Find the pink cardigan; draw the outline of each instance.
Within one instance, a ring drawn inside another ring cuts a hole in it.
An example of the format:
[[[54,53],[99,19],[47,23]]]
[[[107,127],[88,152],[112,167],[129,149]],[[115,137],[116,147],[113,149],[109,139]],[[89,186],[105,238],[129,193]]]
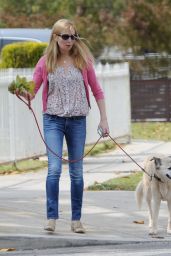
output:
[[[43,112],[45,112],[47,108],[48,87],[48,85],[47,75],[48,75],[46,68],[45,61],[45,56],[44,56],[40,58],[35,68],[35,70],[33,76],[33,80],[35,83],[35,95],[43,83],[42,102],[43,100]],[[89,89],[89,85],[96,100],[96,101],[100,99],[104,99],[104,94],[102,89],[99,84],[97,80],[93,66],[94,65],[90,65],[87,69],[83,69],[82,72],[86,93],[87,99],[90,107]]]

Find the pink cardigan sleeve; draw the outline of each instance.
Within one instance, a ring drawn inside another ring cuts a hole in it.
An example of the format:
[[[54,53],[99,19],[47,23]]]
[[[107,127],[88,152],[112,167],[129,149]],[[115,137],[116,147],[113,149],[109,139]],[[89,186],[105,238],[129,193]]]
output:
[[[100,99],[104,99],[104,93],[97,79],[94,68],[92,64],[92,62],[87,69],[87,75],[88,83],[90,86],[92,92],[96,100],[96,101]]]
[[[33,80],[35,84],[35,88],[34,90],[35,94],[37,93],[42,84],[43,80],[43,71],[42,62],[42,58],[41,58],[36,65],[35,68],[33,75]]]

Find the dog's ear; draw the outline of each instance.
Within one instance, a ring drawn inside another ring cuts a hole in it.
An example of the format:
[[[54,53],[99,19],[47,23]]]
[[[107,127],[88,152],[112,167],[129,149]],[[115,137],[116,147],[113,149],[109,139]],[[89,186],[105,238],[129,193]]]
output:
[[[150,160],[152,161],[153,159],[156,167],[156,169],[160,169],[160,167],[162,164],[161,159],[156,157],[154,157]]]

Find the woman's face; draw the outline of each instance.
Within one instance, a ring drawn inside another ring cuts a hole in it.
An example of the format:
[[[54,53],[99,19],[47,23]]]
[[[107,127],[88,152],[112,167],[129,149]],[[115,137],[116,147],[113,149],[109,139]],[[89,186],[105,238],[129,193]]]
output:
[[[56,36],[58,45],[60,49],[61,53],[68,53],[71,49],[75,42],[75,30],[72,27],[64,29]]]

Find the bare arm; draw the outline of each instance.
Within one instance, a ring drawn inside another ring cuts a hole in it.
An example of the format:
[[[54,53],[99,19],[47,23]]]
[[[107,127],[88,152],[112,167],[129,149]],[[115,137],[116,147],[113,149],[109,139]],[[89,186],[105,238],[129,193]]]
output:
[[[104,99],[100,99],[96,101],[98,102],[97,103],[100,113],[100,122],[98,127],[102,129],[103,135],[104,137],[108,136],[109,132],[109,128],[107,119],[106,110],[105,103]]]

